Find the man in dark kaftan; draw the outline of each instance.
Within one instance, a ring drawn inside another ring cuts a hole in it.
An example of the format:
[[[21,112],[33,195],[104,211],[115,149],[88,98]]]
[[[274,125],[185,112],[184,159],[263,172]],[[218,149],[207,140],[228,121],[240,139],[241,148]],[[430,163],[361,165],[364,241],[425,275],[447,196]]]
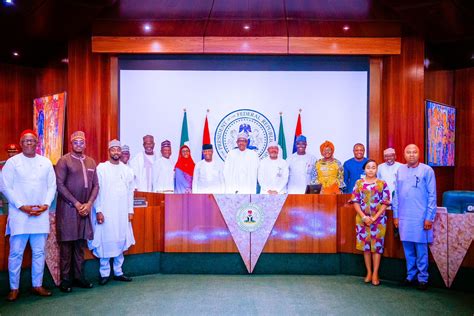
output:
[[[96,171],[96,164],[94,160],[84,154],[86,144],[84,132],[78,131],[71,134],[71,139],[72,151],[61,158],[56,165],[56,176],[58,195],[56,215],[57,238],[60,246],[60,265],[61,279],[60,290],[64,292],[72,292],[72,286],[76,286],[84,288],[91,288],[93,284],[86,280],[83,274],[84,254],[84,248],[87,247],[87,240],[93,240],[93,227],[91,221],[91,209],[99,190],[98,179]]]

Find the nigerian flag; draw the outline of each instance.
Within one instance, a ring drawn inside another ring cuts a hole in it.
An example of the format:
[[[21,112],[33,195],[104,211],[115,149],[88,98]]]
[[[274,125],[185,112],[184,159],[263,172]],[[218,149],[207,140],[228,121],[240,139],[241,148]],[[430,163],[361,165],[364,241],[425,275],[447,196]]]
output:
[[[185,109],[183,118],[181,134],[180,147],[189,142],[188,128],[187,119],[187,114]]]
[[[282,155],[283,159],[286,159],[287,157],[287,152],[286,143],[283,125],[282,117],[282,113],[280,113],[280,123],[278,137],[278,143],[279,145],[282,149]]]

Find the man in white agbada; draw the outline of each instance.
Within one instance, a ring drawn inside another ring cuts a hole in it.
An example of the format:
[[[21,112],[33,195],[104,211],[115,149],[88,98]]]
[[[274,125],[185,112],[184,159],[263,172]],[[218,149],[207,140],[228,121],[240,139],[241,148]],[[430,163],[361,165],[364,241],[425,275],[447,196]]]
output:
[[[153,166],[158,158],[156,156],[154,152],[155,143],[154,141],[154,137],[150,135],[145,135],[143,138],[143,143],[144,151],[139,153],[134,157],[130,161],[130,167],[132,168],[135,178],[135,189],[139,191],[146,192],[153,192]]]
[[[121,149],[122,151],[122,153],[120,159],[121,162],[130,167],[131,167],[130,162],[130,147],[127,145],[122,145]]]
[[[109,161],[97,165],[97,172],[100,190],[94,205],[96,217],[94,224],[94,239],[89,242],[89,247],[95,256],[100,258],[100,277],[99,284],[104,285],[108,282],[111,270],[110,265],[110,259],[113,258],[114,280],[129,282],[133,279],[124,275],[122,271],[122,265],[124,261],[124,257],[123,252],[135,243],[131,222],[133,218],[133,193],[134,189],[133,182],[134,177],[131,169],[120,161],[121,149],[119,140],[112,140],[109,144]]]
[[[29,241],[32,251],[32,293],[41,296],[52,296],[51,292],[42,287],[45,259],[45,245],[50,230],[49,207],[52,203],[56,193],[56,181],[54,169],[49,159],[36,154],[37,136],[33,131],[27,130],[22,133],[20,140],[22,153],[10,158],[3,167],[2,174],[5,186],[4,193],[9,202],[9,211],[6,229],[6,235],[10,235],[10,249],[8,261],[8,266],[10,286],[10,292],[7,297],[7,301],[14,301],[18,298],[21,266],[26,245]]]
[[[153,184],[154,192],[163,193],[174,193],[174,164],[170,158],[172,153],[171,150],[171,142],[168,140],[166,140],[161,143],[161,157],[157,159],[157,160],[153,168]]]
[[[277,142],[270,142],[267,149],[269,156],[262,160],[260,163],[258,171],[258,181],[261,187],[260,194],[286,194],[287,190],[287,186],[289,174],[289,168],[287,162],[279,156],[279,147]]]
[[[290,156],[287,160],[289,168],[288,194],[305,194],[306,186],[314,181],[316,176],[316,171],[315,167],[316,161],[316,157],[306,152],[307,142],[306,137],[302,135],[298,135],[296,139],[297,152]]]
[[[202,151],[204,158],[196,164],[194,171],[193,178],[192,189],[192,193],[208,193],[219,194],[224,193],[225,188],[224,181],[223,170],[224,166],[222,162],[218,159],[213,159],[213,148],[212,144],[203,144]]]
[[[377,178],[384,180],[386,182],[391,194],[391,200],[393,200],[396,183],[396,175],[399,168],[402,164],[396,161],[396,153],[394,148],[388,148],[383,151],[385,163],[380,164],[378,167]]]
[[[247,148],[248,140],[248,135],[243,132],[238,134],[237,139],[237,148],[229,151],[226,158],[224,165],[225,192],[231,194],[256,194],[259,158],[256,152]]]

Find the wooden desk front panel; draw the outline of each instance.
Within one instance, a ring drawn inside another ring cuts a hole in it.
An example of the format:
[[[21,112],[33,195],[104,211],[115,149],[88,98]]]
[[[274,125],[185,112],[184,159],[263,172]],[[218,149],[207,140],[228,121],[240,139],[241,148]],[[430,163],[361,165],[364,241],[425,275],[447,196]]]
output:
[[[165,241],[164,252],[209,252],[218,253],[239,252],[228,229],[217,204],[212,194],[171,194],[165,196]]]
[[[267,253],[337,253],[337,237],[336,233],[337,227],[336,223],[337,219],[337,200],[335,195],[289,195],[276,222],[263,251]]]

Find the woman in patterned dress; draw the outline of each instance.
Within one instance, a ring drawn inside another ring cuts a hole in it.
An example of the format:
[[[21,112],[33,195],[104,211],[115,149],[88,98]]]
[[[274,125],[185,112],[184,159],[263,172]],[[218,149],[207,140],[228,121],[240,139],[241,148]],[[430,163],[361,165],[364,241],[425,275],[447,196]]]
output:
[[[381,180],[376,177],[377,171],[377,163],[373,160],[368,160],[363,167],[365,171],[365,178],[358,180],[354,188],[351,200],[357,213],[356,218],[356,248],[364,253],[364,258],[367,274],[364,281],[367,283],[371,282],[376,286],[380,284],[378,272],[381,258],[384,248],[384,240],[386,229],[386,218],[385,211],[390,202],[390,192],[385,181]]]
[[[334,158],[334,145],[329,141],[325,141],[320,147],[321,154],[323,157],[316,162],[314,170],[315,170],[316,174],[313,178],[316,180],[313,184],[322,184],[321,194],[339,194],[345,186],[344,181],[344,170],[342,165],[340,161]]]

